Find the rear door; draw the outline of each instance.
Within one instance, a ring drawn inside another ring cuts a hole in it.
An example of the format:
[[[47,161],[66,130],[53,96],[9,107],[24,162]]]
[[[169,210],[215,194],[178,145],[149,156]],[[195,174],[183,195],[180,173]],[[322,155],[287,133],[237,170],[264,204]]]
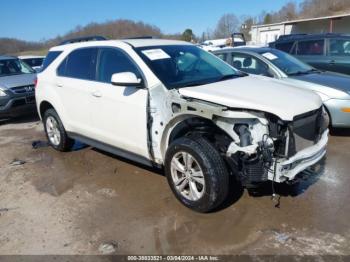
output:
[[[316,68],[323,70],[328,70],[329,65],[329,61],[326,55],[326,46],[325,39],[315,39],[311,40],[302,40],[298,41],[296,53],[296,56],[301,60]]]
[[[66,118],[72,130],[68,130],[89,137],[92,135],[92,129],[90,115],[90,108],[91,96],[94,90],[94,86],[96,74],[97,48],[83,48],[72,51],[60,65],[57,70],[57,81],[56,79],[57,91],[61,99]]]
[[[330,38],[332,39],[328,39],[328,52],[329,66],[327,70],[346,74],[350,74],[350,38]]]

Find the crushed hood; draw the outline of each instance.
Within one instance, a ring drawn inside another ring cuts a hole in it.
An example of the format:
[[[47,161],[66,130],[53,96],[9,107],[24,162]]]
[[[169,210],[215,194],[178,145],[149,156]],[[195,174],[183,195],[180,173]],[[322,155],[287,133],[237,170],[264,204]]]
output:
[[[311,91],[298,88],[285,84],[281,81],[270,78],[250,75],[250,76],[233,79],[200,86],[190,87],[179,89],[179,93],[184,96],[192,98],[206,101],[226,106],[231,108],[257,110],[270,113],[275,115],[286,121],[292,121],[295,116],[318,109],[322,106],[322,101],[318,95]]]

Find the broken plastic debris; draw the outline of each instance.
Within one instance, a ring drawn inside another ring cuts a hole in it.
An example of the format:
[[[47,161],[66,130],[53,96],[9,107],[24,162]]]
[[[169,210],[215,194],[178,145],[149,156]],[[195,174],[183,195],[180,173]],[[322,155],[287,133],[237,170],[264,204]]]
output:
[[[26,162],[27,161],[15,159],[9,164],[12,166],[17,166],[24,165]]]
[[[103,243],[99,246],[99,252],[105,255],[110,254],[111,254],[115,253],[118,247],[118,243],[117,243],[113,241],[109,242]]]
[[[32,144],[32,148],[35,149],[46,147],[48,146],[48,143],[43,141],[33,141]]]

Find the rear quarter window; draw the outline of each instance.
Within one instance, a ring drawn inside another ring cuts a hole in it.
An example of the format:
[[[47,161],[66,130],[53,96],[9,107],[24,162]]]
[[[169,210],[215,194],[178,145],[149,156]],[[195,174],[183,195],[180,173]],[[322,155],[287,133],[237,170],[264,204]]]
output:
[[[292,48],[294,44],[294,41],[290,42],[280,43],[277,43],[275,46],[275,48],[285,52],[290,53],[292,52]]]
[[[214,54],[222,60],[226,62],[227,62],[227,54],[225,53],[221,53],[217,54]]]
[[[41,71],[44,71],[58,56],[63,52],[61,51],[52,51],[48,53],[43,62],[42,68]]]

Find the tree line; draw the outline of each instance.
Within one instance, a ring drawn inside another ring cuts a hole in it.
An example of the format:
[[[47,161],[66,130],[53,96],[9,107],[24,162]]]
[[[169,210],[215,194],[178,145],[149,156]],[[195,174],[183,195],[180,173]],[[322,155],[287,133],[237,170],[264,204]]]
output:
[[[197,37],[190,28],[186,29],[182,34],[165,34],[156,26],[140,22],[119,19],[119,20],[108,21],[104,23],[91,23],[83,27],[79,26],[64,35],[55,37],[55,38],[38,42],[31,42],[10,38],[0,38],[0,54],[16,54],[25,51],[48,49],[66,39],[80,37],[90,35],[101,35],[111,39],[118,39],[130,37],[147,36],[153,36],[161,38],[179,39],[187,41],[200,42],[210,39],[219,38],[227,38],[234,32],[242,32],[245,36],[247,40],[250,40],[250,34],[251,26],[255,24],[264,24],[275,23],[290,20],[317,17],[343,13],[350,10],[350,0],[305,0],[298,5],[292,1],[288,2],[279,10],[275,12],[262,11],[258,16],[246,16],[238,17],[233,13],[224,14],[219,20],[213,29],[209,28]]]

